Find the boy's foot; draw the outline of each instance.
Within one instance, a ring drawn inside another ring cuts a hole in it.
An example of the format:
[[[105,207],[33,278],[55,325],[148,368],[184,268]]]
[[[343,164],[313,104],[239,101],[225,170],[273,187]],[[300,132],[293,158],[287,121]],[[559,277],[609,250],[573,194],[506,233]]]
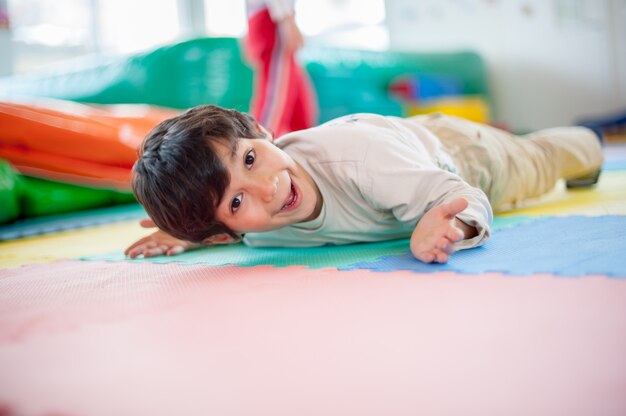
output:
[[[598,182],[601,171],[599,168],[598,170],[594,171],[583,176],[567,180],[566,181],[566,186],[568,189],[579,188],[583,188],[590,187],[594,185]]]
[[[584,175],[579,177],[566,180],[566,187],[569,189],[590,187],[594,185],[598,182],[601,171],[601,168]],[[596,135],[602,147],[604,147],[604,136],[601,127],[596,123],[588,122],[590,123],[582,123],[581,126],[585,127],[593,131]]]

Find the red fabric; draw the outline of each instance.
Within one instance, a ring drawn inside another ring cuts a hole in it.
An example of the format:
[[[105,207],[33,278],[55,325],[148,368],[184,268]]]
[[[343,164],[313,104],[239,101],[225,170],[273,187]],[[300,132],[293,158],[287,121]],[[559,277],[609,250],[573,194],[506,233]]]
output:
[[[314,92],[307,74],[298,64],[293,54],[284,52],[276,24],[272,20],[266,8],[250,17],[248,24],[248,34],[246,40],[246,47],[248,57],[255,67],[255,86],[251,108],[251,113],[264,126],[274,131],[277,136],[293,131],[308,128],[315,124],[317,115],[317,106]]]

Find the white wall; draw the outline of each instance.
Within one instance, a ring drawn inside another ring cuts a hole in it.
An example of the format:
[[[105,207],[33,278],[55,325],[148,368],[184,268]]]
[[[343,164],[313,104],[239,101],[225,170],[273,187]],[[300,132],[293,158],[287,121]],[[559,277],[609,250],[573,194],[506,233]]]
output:
[[[387,0],[387,19],[391,49],[412,50],[473,49],[482,54],[488,64],[490,84],[494,95],[495,119],[519,131],[569,124],[582,117],[608,116],[618,113],[626,113],[626,0]]]
[[[0,18],[0,76],[10,75],[13,71],[13,56],[10,35],[10,31],[6,21],[8,14],[7,4],[6,0],[0,0],[0,13],[4,14]]]

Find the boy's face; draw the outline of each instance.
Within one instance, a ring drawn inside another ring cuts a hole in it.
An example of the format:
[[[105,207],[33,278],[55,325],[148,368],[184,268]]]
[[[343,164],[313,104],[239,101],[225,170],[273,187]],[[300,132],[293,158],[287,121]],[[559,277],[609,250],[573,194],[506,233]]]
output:
[[[230,175],[230,182],[217,208],[216,219],[237,233],[270,231],[300,222],[311,220],[317,216],[321,207],[321,197],[318,189],[311,177],[286,153],[274,145],[270,134],[266,132],[266,139],[253,139],[241,138],[234,156],[228,147],[220,144],[216,144],[216,150]]]

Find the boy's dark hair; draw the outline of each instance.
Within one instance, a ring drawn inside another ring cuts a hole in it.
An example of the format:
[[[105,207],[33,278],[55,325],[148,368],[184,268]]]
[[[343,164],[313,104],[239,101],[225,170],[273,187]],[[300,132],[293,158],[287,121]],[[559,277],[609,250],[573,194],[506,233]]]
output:
[[[265,136],[259,129],[253,117],[244,113],[211,105],[205,105],[192,108],[177,116],[162,122],[152,129],[144,139],[138,153],[138,159],[133,168],[132,188],[135,196],[158,227],[167,233],[179,239],[195,242],[202,242],[205,238],[221,233],[225,233],[237,239],[241,238],[223,224],[215,219],[216,210],[230,181],[229,173],[218,156],[214,144],[218,142],[231,148],[232,152],[236,151],[239,138],[261,138]]]

